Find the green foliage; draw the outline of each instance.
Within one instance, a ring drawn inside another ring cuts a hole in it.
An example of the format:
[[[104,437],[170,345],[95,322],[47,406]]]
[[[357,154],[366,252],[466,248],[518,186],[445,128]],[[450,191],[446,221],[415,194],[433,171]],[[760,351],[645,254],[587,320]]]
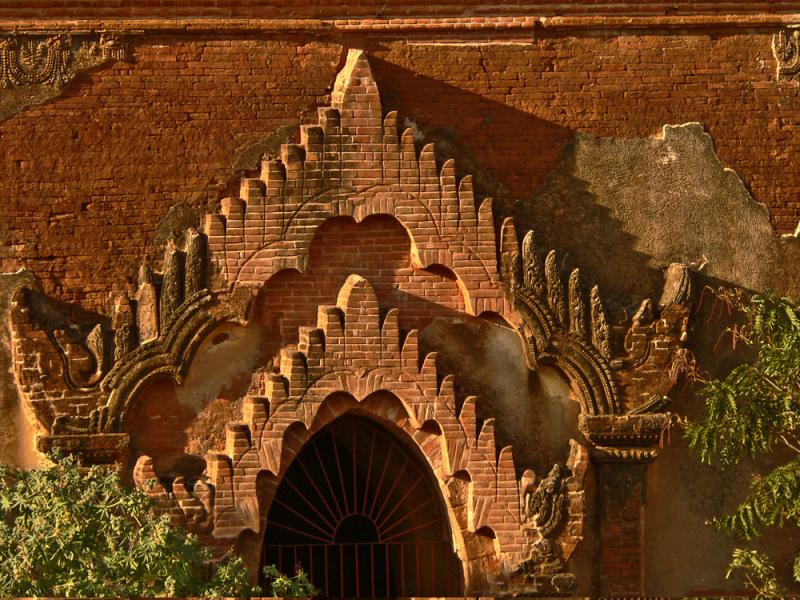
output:
[[[791,458],[765,475],[754,475],[745,499],[733,513],[713,520],[714,528],[751,541],[767,526],[800,526],[800,354],[800,309],[790,299],[761,294],[745,300],[738,294],[728,294],[745,321],[728,329],[744,347],[750,359],[736,367],[723,379],[705,379],[695,376],[702,384],[699,392],[706,404],[706,419],[686,425],[690,446],[697,450],[702,461],[709,464],[718,461],[723,467],[738,463],[746,452],[754,458],[771,454],[779,449]],[[727,576],[743,571],[749,586],[760,595],[777,595],[780,591],[773,564],[766,555],[753,550],[735,549]],[[800,554],[794,563],[794,579],[800,583]]]
[[[249,582],[249,573],[243,559],[237,555],[233,555],[215,566],[211,580],[199,590],[199,595],[206,598],[215,598],[230,597],[247,598],[261,593],[261,588],[257,586],[251,586]]]
[[[769,526],[783,526],[788,523],[800,526],[800,457],[773,470],[765,476],[755,475],[751,482],[748,498],[731,514],[714,520],[713,525],[719,530],[733,532],[746,540],[752,539],[758,536],[762,527]]]
[[[312,597],[318,595],[319,591],[311,582],[302,568],[298,567],[294,576],[290,577],[279,572],[277,568],[273,565],[264,566],[263,572],[265,577],[271,580],[271,594],[273,597],[292,598],[299,598]]]
[[[778,583],[775,572],[775,568],[770,558],[764,554],[754,550],[736,549],[733,554],[726,577],[730,577],[735,571],[742,571],[749,584],[760,596],[779,597],[785,596],[786,592]]]
[[[0,464],[0,596],[55,596],[78,597],[103,596],[141,597],[202,595],[213,596],[247,596],[251,592],[243,562],[238,557],[221,562],[210,577],[204,565],[210,558],[210,551],[202,547],[196,537],[172,525],[167,517],[158,515],[151,500],[143,492],[122,487],[115,472],[97,466],[84,471],[74,459],[55,457],[51,467],[15,472]]]

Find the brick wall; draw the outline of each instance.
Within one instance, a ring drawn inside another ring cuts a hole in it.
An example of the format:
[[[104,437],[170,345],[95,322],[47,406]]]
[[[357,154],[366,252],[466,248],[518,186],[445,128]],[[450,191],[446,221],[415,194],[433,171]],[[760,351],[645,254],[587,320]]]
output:
[[[4,149],[0,170],[5,192],[4,218],[0,224],[0,270],[7,272],[26,266],[43,280],[46,293],[93,308],[103,307],[111,289],[132,288],[137,266],[146,255],[158,262],[162,252],[153,244],[158,223],[175,203],[186,202],[202,212],[215,211],[219,198],[236,191],[233,167],[240,152],[286,125],[314,121],[316,106],[326,104],[343,53],[338,43],[150,35],[137,41],[134,59],[79,76],[59,98],[17,114],[0,125]],[[386,43],[370,51],[372,67],[380,86],[384,110],[398,109],[400,121],[415,121],[427,141],[439,141],[443,156],[454,155],[458,171],[476,173],[477,191],[496,196],[496,210],[509,215],[515,199],[528,200],[545,181],[575,131],[622,137],[657,135],[663,123],[702,122],[711,134],[722,161],[738,172],[757,200],[766,203],[778,232],[793,231],[800,216],[800,163],[794,159],[799,141],[793,132],[800,116],[795,83],[776,81],[769,34],[743,33],[723,35],[696,33],[682,35],[548,36],[524,44],[444,45]]]
[[[778,0],[749,1],[745,2],[721,1],[630,0],[626,2],[591,0],[567,3],[560,0],[542,0],[538,1],[510,0],[497,5],[481,0],[440,0],[434,3],[425,3],[418,0],[401,0],[388,3],[380,0],[360,0],[343,3],[317,0],[294,0],[288,3],[277,0],[137,0],[31,0],[24,2],[5,0],[0,7],[0,18],[42,18],[121,17],[184,17],[188,16],[219,17],[287,17],[374,16],[405,15],[449,15],[497,13],[521,13],[551,15],[589,14],[604,15],[626,14],[649,15],[682,14],[718,14],[784,12],[798,10],[798,3]]]
[[[450,272],[435,273],[411,268],[409,236],[399,223],[390,217],[372,217],[359,224],[348,218],[333,218],[319,228],[312,243],[308,266],[303,275],[293,270],[283,271],[269,280],[262,291],[257,310],[261,320],[268,328],[267,340],[270,345],[266,355],[272,354],[286,344],[297,343],[298,328],[316,324],[318,306],[332,301],[349,275],[353,273],[360,275],[371,283],[384,310],[399,308],[399,325],[401,330],[421,329],[435,317],[464,316],[464,299],[457,283]]]
[[[710,131],[723,162],[738,171],[757,199],[767,204],[778,232],[793,231],[799,216],[800,163],[794,159],[798,143],[793,133],[800,115],[795,84],[776,81],[769,32],[712,33],[699,31],[672,33],[655,30],[646,35],[544,33],[524,42],[472,45],[393,42],[377,43],[361,37],[343,41],[310,41],[301,35],[269,40],[247,35],[145,35],[136,39],[134,60],[83,74],[59,98],[17,114],[0,125],[5,153],[0,166],[6,199],[0,229],[0,270],[28,267],[40,278],[47,294],[107,312],[110,291],[133,292],[136,269],[144,257],[159,261],[156,233],[169,208],[183,201],[202,213],[216,211],[219,199],[236,191],[234,165],[240,152],[288,125],[314,122],[317,106],[326,105],[346,46],[367,46],[385,110],[398,109],[401,122],[417,123],[421,142],[438,141],[443,155],[454,155],[460,174],[474,171],[477,190],[495,195],[499,213],[515,213],[515,200],[527,200],[545,182],[575,131],[622,137],[657,135],[663,123],[700,122]],[[348,220],[333,220],[318,230],[306,273],[284,272],[267,282],[259,309],[275,346],[294,341],[298,326],[313,324],[317,305],[331,303],[344,278],[355,271],[372,282],[381,306],[399,306],[403,330],[464,309],[457,284],[445,272],[417,272],[411,285],[408,236],[394,220],[382,217],[357,224]],[[602,571],[615,581],[608,593],[641,591],[641,504],[635,491],[623,507],[607,506],[602,529]],[[178,452],[183,445],[170,434],[189,420],[174,400],[171,389],[155,387],[133,418],[133,427],[150,432],[140,440],[151,451]],[[74,4],[47,4],[50,16],[69,16]],[[150,426],[153,404],[162,411],[162,427]],[[9,7],[0,7],[0,17],[25,16]],[[37,10],[35,1],[20,10]],[[217,6],[223,16],[235,11]]]
[[[95,308],[102,307],[111,288],[134,290],[136,266],[144,257],[158,255],[154,243],[157,225],[172,205],[183,202],[212,212],[229,184],[238,178],[232,169],[238,152],[326,102],[326,92],[334,78],[341,48],[335,45],[213,41],[150,39],[148,44],[137,48],[135,62],[80,77],[60,99],[24,112],[0,124],[5,151],[0,171],[9,199],[0,228],[2,271],[11,271],[25,265],[43,279],[48,293]]]

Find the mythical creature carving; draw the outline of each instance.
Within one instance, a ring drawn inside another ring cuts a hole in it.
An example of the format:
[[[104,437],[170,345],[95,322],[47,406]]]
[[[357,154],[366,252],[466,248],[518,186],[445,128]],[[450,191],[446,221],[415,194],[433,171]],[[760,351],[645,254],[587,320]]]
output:
[[[563,594],[575,589],[577,581],[574,575],[565,572],[566,564],[578,541],[573,534],[575,527],[582,528],[582,518],[583,491],[575,493],[573,481],[582,480],[587,466],[587,459],[578,451],[579,447],[574,442],[567,467],[555,463],[546,476],[537,481],[532,471],[526,471],[522,478],[521,493],[522,526],[527,542],[527,553],[515,568],[511,576],[512,586],[522,593],[548,593]]]
[[[567,499],[562,486],[564,479],[561,468],[558,464],[555,464],[549,473],[538,485],[535,490],[531,490],[529,485],[525,491],[523,503],[525,519],[533,523],[542,536],[546,537],[553,533],[562,522],[565,515],[564,511]]]
[[[524,274],[524,286],[529,289],[537,297],[542,297],[545,291],[544,276],[544,272],[541,261],[536,251],[534,233],[532,230],[527,232],[523,240],[522,249],[522,255]]]
[[[519,565],[518,571],[526,574],[543,573],[555,573],[561,571],[564,566],[553,540],[549,539],[566,520],[568,499],[566,493],[565,478],[561,465],[555,464],[547,475],[534,487],[534,482],[530,482],[523,491],[523,527],[538,534],[539,538],[531,544],[529,557]]]

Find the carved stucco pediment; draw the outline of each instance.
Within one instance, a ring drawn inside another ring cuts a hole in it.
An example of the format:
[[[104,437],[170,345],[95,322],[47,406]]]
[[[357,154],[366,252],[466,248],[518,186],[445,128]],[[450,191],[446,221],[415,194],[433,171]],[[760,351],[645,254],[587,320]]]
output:
[[[674,353],[686,341],[692,278],[686,265],[670,265],[660,301],[644,300],[634,315],[608,311],[597,286],[590,288],[577,268],[564,278],[558,251],[541,252],[531,231],[519,242],[513,219],[503,221],[497,242],[490,198],[477,203],[470,176],[457,179],[452,160],[439,165],[432,144],[417,153],[411,129],[398,134],[397,113],[384,114],[365,53],[352,49],[333,89],[331,107],[320,109],[318,124],[301,126],[301,144],[283,144],[280,159],[263,159],[258,176],[242,178],[240,197],[221,200],[219,213],[207,215],[202,232],[188,230],[183,242],[167,244],[161,273],[143,265],[136,295],[116,299],[113,313],[64,341],[69,319],[56,319],[31,301],[31,291],[20,291],[12,306],[14,366],[17,386],[48,434],[40,437],[38,447],[77,453],[96,463],[117,461],[127,449],[126,420],[129,408],[144,385],[159,378],[181,383],[201,342],[223,322],[249,323],[254,295],[275,274],[286,269],[304,270],[316,229],[332,217],[347,216],[359,221],[376,214],[393,216],[408,232],[414,266],[445,268],[457,279],[467,315],[497,314],[519,332],[530,368],[549,364],[565,374],[581,406],[580,427],[596,460],[644,462],[655,457],[655,445],[671,417],[663,411],[672,383],[668,372]],[[254,495],[258,476],[265,471],[279,478],[286,468],[286,445],[300,443],[332,418],[355,406],[391,423],[417,441],[431,434],[423,425],[434,421],[441,432],[437,451],[419,444],[445,490],[459,471],[470,474],[469,507],[450,497],[453,530],[463,537],[464,562],[482,564],[480,557],[469,555],[470,537],[483,527],[495,530],[508,582],[544,592],[570,592],[575,581],[562,571],[583,533],[583,485],[589,450],[573,442],[570,458],[547,473],[516,475],[511,447],[496,452],[492,419],[478,431],[473,397],[457,412],[452,377],[437,371],[434,355],[420,360],[416,331],[401,337],[395,308],[380,319],[378,302],[368,280],[352,275],[341,289],[335,306],[320,306],[317,325],[300,330],[298,347],[282,351],[277,372],[264,365],[262,391],[245,396],[243,422],[228,424],[226,452],[207,457],[208,469],[200,480],[150,490],[174,517],[202,534],[229,541],[247,530],[263,531],[268,508]],[[355,404],[336,408],[325,402],[335,392],[347,393]],[[370,402],[378,390],[399,398],[400,406]],[[154,469],[142,456],[135,472],[140,480]]]

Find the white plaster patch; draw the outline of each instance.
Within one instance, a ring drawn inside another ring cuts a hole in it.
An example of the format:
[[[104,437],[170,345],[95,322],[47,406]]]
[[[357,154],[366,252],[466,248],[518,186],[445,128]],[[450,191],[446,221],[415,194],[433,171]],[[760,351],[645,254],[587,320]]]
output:
[[[229,388],[245,377],[249,377],[259,363],[263,338],[262,330],[256,326],[244,327],[228,323],[217,329],[209,335],[199,348],[186,377],[181,385],[176,388],[177,398],[181,404],[192,407],[196,412],[200,412],[207,403],[217,398],[225,388]]]

